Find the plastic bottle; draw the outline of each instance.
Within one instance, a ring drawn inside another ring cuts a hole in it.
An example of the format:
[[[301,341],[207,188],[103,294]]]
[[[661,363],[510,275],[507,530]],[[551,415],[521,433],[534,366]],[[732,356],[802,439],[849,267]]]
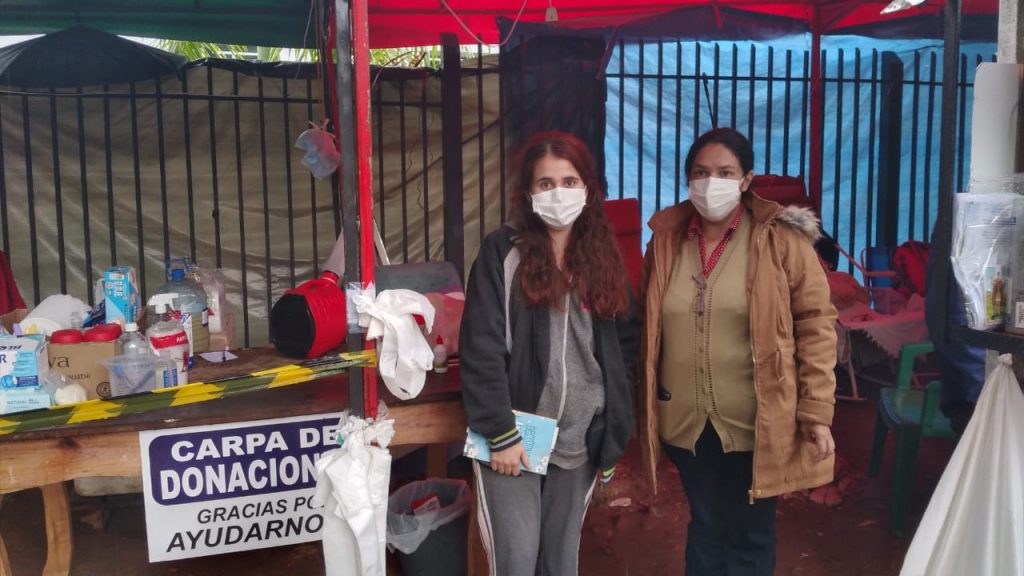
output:
[[[997,269],[992,283],[991,294],[991,305],[990,320],[1002,321],[1005,310],[1005,285],[1001,271]]]
[[[145,336],[138,331],[138,325],[134,322],[128,322],[125,326],[124,331],[118,339],[118,344],[119,354],[123,355],[146,354],[152,353],[148,340]]]
[[[209,339],[207,297],[206,293],[201,286],[194,281],[186,278],[186,271],[181,268],[171,269],[171,280],[159,288],[154,295],[175,294],[176,298],[170,304],[170,308],[177,313],[188,334],[190,358],[209,349]],[[188,323],[184,319],[186,314],[190,317]]]
[[[442,336],[437,336],[436,343],[433,349],[434,358],[433,365],[434,371],[438,373],[446,373],[448,368],[447,361],[447,350]]]
[[[167,388],[176,386],[186,383],[187,377],[183,375],[180,379],[177,364],[173,359],[170,351],[165,349],[157,356],[155,367],[156,379],[156,386],[159,388]]]
[[[152,351],[159,356],[173,361],[177,372],[177,385],[187,384],[187,370],[189,362],[189,344],[186,332],[182,325],[171,313],[171,304],[178,295],[174,293],[156,294],[149,299],[149,304],[156,312],[155,322],[150,326],[146,333]],[[166,378],[161,384],[166,387]]]

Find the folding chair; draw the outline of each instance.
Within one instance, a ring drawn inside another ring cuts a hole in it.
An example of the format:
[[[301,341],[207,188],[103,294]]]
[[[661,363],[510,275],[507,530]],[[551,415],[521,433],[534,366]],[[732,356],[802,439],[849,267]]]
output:
[[[896,308],[896,299],[900,297],[893,288],[896,272],[890,269],[889,249],[882,247],[869,247],[862,250],[859,259],[854,257],[837,242],[836,247],[853,265],[861,274],[864,280],[864,285],[868,292],[873,307],[880,312],[888,314],[894,312]]]

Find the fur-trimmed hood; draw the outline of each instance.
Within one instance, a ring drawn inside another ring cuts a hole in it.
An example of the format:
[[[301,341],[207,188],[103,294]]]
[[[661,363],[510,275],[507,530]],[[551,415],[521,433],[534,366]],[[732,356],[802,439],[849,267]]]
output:
[[[820,220],[810,208],[798,206],[783,206],[773,201],[764,199],[752,191],[743,194],[742,201],[751,212],[755,221],[761,223],[768,223],[773,220],[787,225],[807,238],[812,244],[822,237]],[[684,229],[696,211],[691,201],[687,200],[681,203],[657,212],[648,223],[652,231],[656,233],[672,230],[679,231]]]
[[[822,238],[822,232],[820,224],[820,220],[810,208],[790,205],[785,207],[778,213],[777,218],[778,221],[789,225],[806,236],[813,244]]]

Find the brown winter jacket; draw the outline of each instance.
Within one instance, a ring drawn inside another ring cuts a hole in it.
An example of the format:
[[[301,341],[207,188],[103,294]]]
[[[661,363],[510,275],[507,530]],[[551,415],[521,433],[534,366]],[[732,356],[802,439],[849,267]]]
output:
[[[827,484],[833,480],[834,456],[814,464],[815,445],[803,436],[801,425],[820,424],[831,426],[835,405],[836,313],[830,301],[829,284],[811,243],[819,236],[818,220],[808,208],[784,207],[746,192],[742,199],[753,218],[747,285],[750,303],[751,333],[757,403],[751,500]],[[655,469],[660,455],[657,386],[660,347],[662,298],[669,281],[688,223],[695,210],[688,201],[656,213],[648,223],[653,233],[646,252],[641,292],[645,320],[640,351],[639,430],[644,468],[651,490],[657,491]]]

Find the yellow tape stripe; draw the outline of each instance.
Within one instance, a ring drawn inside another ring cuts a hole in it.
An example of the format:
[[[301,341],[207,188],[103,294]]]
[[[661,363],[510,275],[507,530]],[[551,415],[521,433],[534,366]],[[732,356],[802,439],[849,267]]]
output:
[[[217,399],[235,392],[244,392],[247,387],[243,382],[246,378],[274,376],[271,382],[257,386],[252,390],[281,387],[311,381],[321,377],[344,373],[350,367],[340,368],[329,367],[331,356],[309,361],[309,367],[292,364],[226,379],[222,384],[197,382],[177,387],[151,390],[148,394],[174,394],[169,405],[162,402],[152,406],[140,396],[103,400],[95,399],[73,405],[55,406],[41,412],[50,414],[49,418],[41,417],[40,411],[25,412],[26,418],[0,418],[0,435],[64,424],[75,424],[117,417],[125,411],[149,410],[184,405]],[[365,367],[376,367],[376,350],[363,350],[355,352],[338,354],[332,357],[347,362],[355,362]],[[67,411],[66,420],[64,414],[57,414],[56,411]]]
[[[295,364],[287,365],[264,370],[253,372],[249,375],[258,377],[261,376],[267,376],[275,374],[279,372],[293,370],[298,369],[301,367]]]
[[[280,373],[269,383],[268,388],[275,388],[308,381],[313,380],[316,374],[315,372],[307,368],[300,368],[294,371]]]
[[[68,416],[67,424],[73,424],[98,420],[114,417],[119,415],[123,408],[123,404],[96,399],[77,404],[72,409]]]
[[[225,387],[213,384],[196,383],[187,386],[179,387],[170,406],[173,407],[217,399],[222,397]]]

